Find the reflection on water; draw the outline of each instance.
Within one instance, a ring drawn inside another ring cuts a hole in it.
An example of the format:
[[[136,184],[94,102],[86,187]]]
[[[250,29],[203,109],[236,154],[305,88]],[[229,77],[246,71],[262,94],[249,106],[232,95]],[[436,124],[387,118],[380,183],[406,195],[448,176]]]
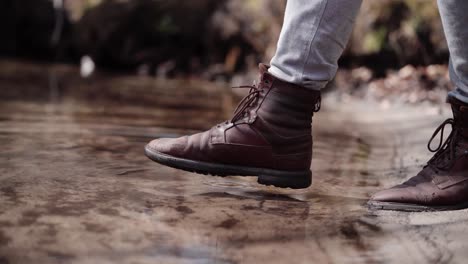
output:
[[[404,259],[427,262],[461,259],[467,254],[457,243],[467,235],[463,228],[468,218],[463,211],[440,215],[417,216],[405,214],[368,212],[364,205],[370,193],[398,182],[418,170],[416,163],[428,157],[420,151],[420,137],[426,137],[440,117],[429,116],[419,109],[403,109],[398,112],[370,112],[358,107],[358,102],[342,105],[335,109],[325,109],[314,118],[316,143],[314,147],[313,187],[303,190],[277,189],[256,184],[255,179],[239,177],[220,178],[193,174],[161,166],[143,156],[143,145],[153,137],[177,136],[207,128],[225,118],[233,106],[220,103],[232,101],[230,92],[221,87],[199,82],[163,81],[146,78],[100,75],[85,81],[77,78],[76,69],[64,66],[56,69],[58,79],[56,100],[49,100],[46,67],[2,61],[0,67],[0,133],[0,198],[0,262],[55,263],[74,261],[81,263],[132,262],[145,263],[297,263],[392,262]],[[413,126],[423,127],[417,133],[411,133]],[[23,70],[20,75],[16,70],[20,65]],[[403,115],[407,122],[398,121]],[[360,114],[351,114],[351,109]],[[446,225],[449,216],[451,224]]]

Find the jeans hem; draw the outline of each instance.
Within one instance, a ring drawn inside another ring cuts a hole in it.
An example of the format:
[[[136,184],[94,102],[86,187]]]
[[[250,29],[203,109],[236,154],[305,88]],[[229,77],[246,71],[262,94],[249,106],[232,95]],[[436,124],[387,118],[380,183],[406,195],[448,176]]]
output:
[[[292,77],[289,75],[285,73],[278,68],[272,65],[268,70],[269,73],[275,77],[281,80],[286,82],[295,84],[310,90],[319,91],[327,85],[328,81],[304,81],[297,78]]]

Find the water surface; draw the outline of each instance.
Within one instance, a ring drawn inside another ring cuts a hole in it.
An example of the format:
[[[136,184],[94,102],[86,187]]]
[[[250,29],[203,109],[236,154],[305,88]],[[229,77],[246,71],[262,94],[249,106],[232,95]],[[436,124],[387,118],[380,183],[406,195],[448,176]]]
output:
[[[369,212],[364,205],[372,192],[400,182],[417,172],[429,155],[425,150],[425,142],[447,112],[440,116],[434,107],[399,107],[383,110],[376,104],[354,100],[338,104],[332,93],[326,97],[323,110],[314,118],[314,134],[313,187],[302,190],[280,189],[258,185],[253,178],[233,177],[223,178],[199,175],[168,168],[152,162],[143,155],[143,146],[153,138],[167,136],[173,137],[206,129],[226,118],[235,100],[230,91],[223,87],[195,81],[163,81],[145,77],[119,76],[100,74],[89,80],[81,80],[73,67],[36,65],[22,62],[0,61],[0,202],[0,263],[363,263],[430,263],[463,262],[468,256],[466,243],[468,211],[425,213]]]

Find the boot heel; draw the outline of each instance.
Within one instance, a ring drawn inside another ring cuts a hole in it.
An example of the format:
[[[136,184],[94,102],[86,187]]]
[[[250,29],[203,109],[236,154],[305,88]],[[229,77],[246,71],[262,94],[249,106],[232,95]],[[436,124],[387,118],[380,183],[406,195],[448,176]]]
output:
[[[272,185],[276,187],[285,188],[299,189],[306,188],[310,186],[312,182],[312,174],[309,170],[309,172],[299,173],[295,173],[285,172],[284,175],[278,176],[280,175],[258,175],[258,183],[265,185]]]

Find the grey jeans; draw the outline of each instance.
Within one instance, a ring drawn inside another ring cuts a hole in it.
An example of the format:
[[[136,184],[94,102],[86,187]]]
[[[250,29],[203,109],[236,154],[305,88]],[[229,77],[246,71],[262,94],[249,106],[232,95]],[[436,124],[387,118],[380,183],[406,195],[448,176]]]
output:
[[[337,62],[343,51],[348,41],[361,4],[362,0],[288,0],[282,30],[278,41],[277,50],[270,63],[269,72],[275,76],[288,82],[295,83],[310,89],[319,90],[325,86],[335,75],[338,68]],[[443,26],[450,53],[450,77],[456,88],[448,94],[468,104],[468,0],[438,0],[439,9],[442,19]]]

